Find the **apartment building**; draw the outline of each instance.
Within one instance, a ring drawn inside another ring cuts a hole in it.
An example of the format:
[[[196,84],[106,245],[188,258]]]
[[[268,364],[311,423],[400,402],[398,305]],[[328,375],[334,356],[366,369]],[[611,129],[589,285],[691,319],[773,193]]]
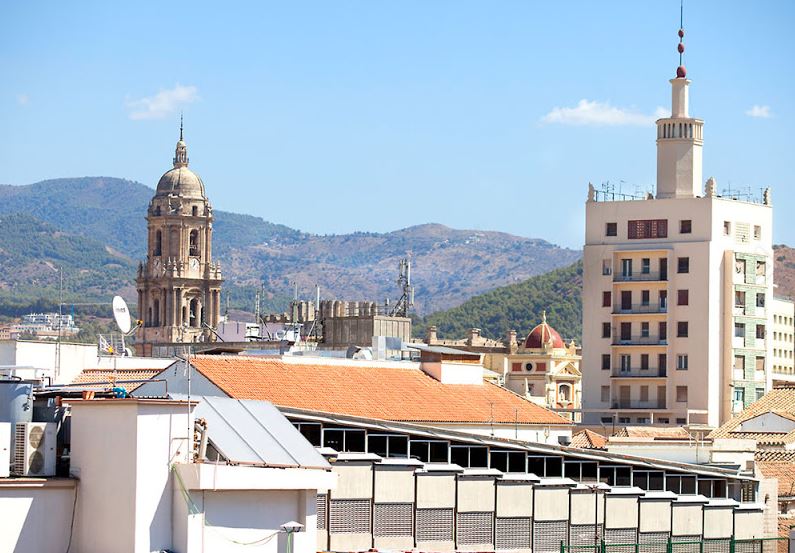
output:
[[[683,65],[672,80],[672,116],[657,120],[657,193],[639,197],[621,196],[590,186],[586,208],[586,240],[584,253],[583,322],[583,400],[586,423],[706,425],[717,426],[764,394],[771,385],[771,341],[767,339],[773,315],[767,306],[773,292],[772,203],[769,188],[758,201],[718,193],[716,181],[711,177],[702,189],[703,121],[689,115],[689,84]]]
[[[774,385],[781,385],[795,383],[795,305],[793,301],[781,298],[774,298],[771,308],[773,312],[772,331],[772,377]]]

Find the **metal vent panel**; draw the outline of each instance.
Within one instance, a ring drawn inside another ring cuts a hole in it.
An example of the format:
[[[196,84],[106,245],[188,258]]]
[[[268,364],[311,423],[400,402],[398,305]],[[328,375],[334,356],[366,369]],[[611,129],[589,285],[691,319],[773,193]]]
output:
[[[604,533],[605,535],[605,544],[613,546],[608,548],[611,553],[635,553],[637,538],[638,536],[636,528],[625,528],[621,529],[606,529]]]
[[[595,544],[598,547],[603,537],[603,525],[583,524],[585,525],[571,525],[569,538],[571,546],[590,546]],[[581,553],[587,553],[584,549]]]
[[[329,531],[334,534],[349,534],[370,533],[371,513],[371,504],[370,500],[338,500],[332,499],[329,503]]]
[[[453,509],[437,509],[417,509],[416,514],[416,538],[417,542],[438,541],[448,542],[453,541],[453,522],[454,518]]]
[[[640,532],[638,538],[638,542],[643,545],[642,550],[649,553],[666,553],[668,541],[670,537],[670,532]]]
[[[317,494],[316,498],[316,502],[317,506],[316,510],[317,530],[327,530],[326,518],[327,520],[327,504],[328,496],[325,494]]]
[[[495,547],[496,550],[509,550],[530,549],[532,545],[531,541],[532,525],[532,519],[528,517],[496,518]]]
[[[373,532],[376,537],[409,537],[413,536],[413,503],[401,503],[399,504],[376,504],[374,507],[374,528]]]
[[[25,461],[26,425],[23,423],[16,423],[14,431],[14,440],[13,463],[13,471],[17,474],[23,474],[26,472],[25,467]]]
[[[552,553],[559,553],[561,542],[568,544],[567,538],[568,530],[568,521],[536,521],[533,525],[533,551],[537,553],[547,552]]]
[[[672,536],[671,540],[672,542],[671,553],[701,553],[701,547],[702,535],[681,535],[679,536]]]
[[[730,541],[729,537],[724,539],[704,539],[703,552],[706,553],[730,553]]]
[[[493,539],[494,512],[467,512],[465,513],[459,513],[457,517],[457,542],[459,546],[485,545],[491,547]]]

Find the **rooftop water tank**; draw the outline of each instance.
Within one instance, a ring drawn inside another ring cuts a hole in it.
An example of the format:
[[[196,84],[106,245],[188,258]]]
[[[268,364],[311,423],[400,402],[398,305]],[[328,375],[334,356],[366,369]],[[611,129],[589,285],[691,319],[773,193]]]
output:
[[[4,379],[0,378],[0,422],[8,422],[12,423],[32,421],[33,406],[32,383],[16,379]]]

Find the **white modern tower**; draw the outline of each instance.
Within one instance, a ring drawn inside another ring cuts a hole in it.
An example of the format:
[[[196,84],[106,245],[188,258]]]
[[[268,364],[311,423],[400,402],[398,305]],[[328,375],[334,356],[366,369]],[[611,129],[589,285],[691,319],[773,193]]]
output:
[[[584,251],[583,317],[583,391],[584,421],[594,424],[656,424],[717,426],[769,388],[771,345],[766,333],[773,320],[766,306],[772,298],[772,204],[769,190],[765,190],[760,200],[720,195],[712,177],[702,186],[703,121],[689,116],[689,81],[681,61],[672,83],[671,116],[657,121],[657,194],[640,197],[619,196],[590,186],[586,208],[586,241]],[[679,54],[684,53],[683,30],[679,29]]]

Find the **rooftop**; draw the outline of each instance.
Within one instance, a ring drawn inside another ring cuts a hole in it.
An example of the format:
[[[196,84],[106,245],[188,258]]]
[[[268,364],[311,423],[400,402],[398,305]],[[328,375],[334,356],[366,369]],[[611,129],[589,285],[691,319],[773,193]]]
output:
[[[771,427],[769,431],[763,430],[762,427],[743,430],[743,423],[750,420],[770,413],[791,421],[795,418],[795,386],[783,386],[772,390],[731,419],[710,433],[709,438],[754,439],[761,445],[772,446],[781,446],[795,442],[795,430],[782,432],[780,428]]]
[[[304,360],[300,363],[286,362],[279,357],[197,356],[190,360],[195,369],[232,398],[270,401],[277,406],[393,421],[447,423],[471,423],[569,425],[570,421],[495,384],[443,384],[420,370],[417,364],[407,363],[405,369],[396,363],[386,364],[371,362],[326,363],[322,359]]]
[[[72,384],[86,384],[83,388],[100,390],[113,387],[117,381],[142,380],[148,380],[152,378],[163,370],[162,368],[153,368],[121,369],[117,370],[109,369],[97,369],[85,369],[75,377]],[[124,383],[118,385],[130,392],[141,386],[142,382],[138,383]]]

